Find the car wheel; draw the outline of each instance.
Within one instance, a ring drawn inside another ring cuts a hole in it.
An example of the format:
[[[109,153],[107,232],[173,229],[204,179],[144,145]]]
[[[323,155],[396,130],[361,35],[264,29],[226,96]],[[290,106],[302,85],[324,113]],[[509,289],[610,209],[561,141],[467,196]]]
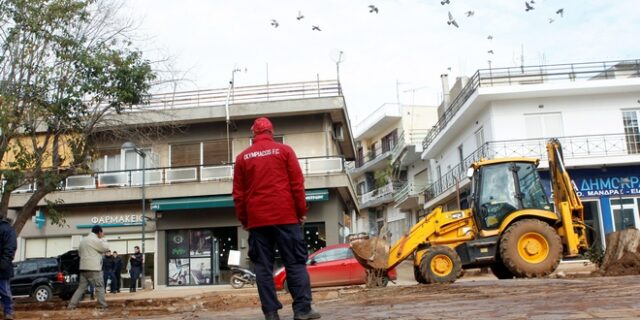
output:
[[[40,285],[34,290],[32,294],[32,298],[37,302],[46,302],[50,300],[51,300],[52,295],[52,291],[50,287],[46,285]]]

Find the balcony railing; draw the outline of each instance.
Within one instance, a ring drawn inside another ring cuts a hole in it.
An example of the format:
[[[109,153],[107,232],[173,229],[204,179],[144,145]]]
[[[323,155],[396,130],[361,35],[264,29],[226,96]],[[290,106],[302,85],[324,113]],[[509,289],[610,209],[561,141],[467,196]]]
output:
[[[342,96],[340,83],[336,80],[319,80],[315,81],[271,84],[236,87],[232,88],[229,98],[229,103],[250,103],[312,98],[331,97]],[[144,109],[187,108],[191,107],[224,105],[227,101],[228,88],[213,89],[154,94],[147,105],[143,106]]]
[[[398,141],[395,147],[391,151],[392,155],[391,160],[394,163],[402,153],[405,147],[412,145],[418,146],[424,138],[428,131],[429,130],[423,129],[412,130],[404,131],[400,133]]]
[[[391,182],[381,187],[361,195],[360,197],[360,203],[362,206],[366,206],[377,201],[385,200],[385,199],[389,200],[389,201],[393,199],[393,194],[399,190],[402,185]]]
[[[394,202],[397,203],[403,202],[405,200],[410,197],[418,196],[418,195],[425,190],[425,185],[416,184],[407,182],[404,182],[398,189],[394,194]]]
[[[426,150],[440,132],[444,130],[454,116],[478,88],[483,87],[524,85],[550,83],[573,82],[629,78],[640,77],[640,60],[622,60],[615,61],[535,66],[489,69],[480,69],[470,78],[468,82],[446,109],[444,113],[423,140],[423,150]]]
[[[509,157],[530,157],[544,160],[548,159],[546,148],[547,139],[535,139],[513,140],[487,142],[464,159],[463,163],[457,165],[447,172],[437,181],[424,189],[426,202],[433,199],[455,185],[456,181],[463,181],[466,177],[466,171],[472,163],[484,159],[491,159]],[[572,136],[557,138],[561,142],[565,160],[572,159],[603,157],[618,157],[628,155],[640,155],[640,134],[610,134],[606,135]]]
[[[362,156],[358,156],[356,159],[356,169],[365,166],[366,164],[384,159],[388,157],[392,154],[392,151],[395,146],[383,149],[379,147],[373,150],[369,150],[366,154]]]
[[[145,185],[166,185],[186,182],[233,181],[233,164],[214,166],[199,166],[145,169]],[[142,169],[114,171],[69,176],[61,185],[57,191],[64,191],[121,187],[136,187],[142,185]],[[344,158],[337,156],[317,157],[300,158],[299,162],[304,176],[335,174],[345,172]],[[33,192],[35,187],[33,184],[26,184],[12,192],[17,193]],[[5,180],[0,185],[4,189]]]

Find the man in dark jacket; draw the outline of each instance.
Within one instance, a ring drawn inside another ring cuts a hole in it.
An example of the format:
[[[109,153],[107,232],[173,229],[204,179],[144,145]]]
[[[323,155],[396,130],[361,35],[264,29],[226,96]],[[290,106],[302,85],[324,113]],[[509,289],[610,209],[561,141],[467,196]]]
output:
[[[110,251],[105,253],[103,260],[103,266],[102,264],[104,280],[105,287],[109,283],[108,280],[111,280],[109,293],[116,293],[115,276],[115,261]]]
[[[307,207],[305,197],[304,180],[296,154],[289,146],[275,142],[273,138],[273,126],[267,118],[257,118],[252,127],[254,137],[252,145],[236,157],[233,184],[233,193],[236,215],[244,228],[249,231],[249,256],[255,265],[258,290],[265,319],[279,319],[278,311],[283,305],[278,301],[273,280],[274,252],[276,245],[286,267],[288,288],[293,299],[294,319],[299,320],[320,318],[320,314],[311,307],[312,298],[308,273],[306,268],[307,252],[300,223],[306,218]]]
[[[13,319],[13,301],[10,286],[10,280],[14,275],[13,262],[17,246],[16,233],[9,220],[5,218],[0,218],[0,295],[4,308],[4,319]]]
[[[113,251],[113,252],[112,256],[114,260],[114,264],[115,284],[116,284],[115,288],[115,292],[119,293],[120,291],[121,279],[122,265],[122,261],[120,257],[118,255],[117,251]]]
[[[134,254],[131,255],[129,263],[130,265],[130,270],[129,270],[131,282],[130,283],[130,292],[136,292],[137,281],[142,271],[144,259],[139,247],[135,245],[134,250]]]

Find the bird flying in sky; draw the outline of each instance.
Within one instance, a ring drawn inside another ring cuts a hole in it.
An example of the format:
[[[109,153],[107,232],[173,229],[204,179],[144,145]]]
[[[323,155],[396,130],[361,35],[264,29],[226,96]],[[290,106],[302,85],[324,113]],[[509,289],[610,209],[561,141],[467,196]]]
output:
[[[465,14],[468,16],[466,17],[471,17],[473,16],[475,12],[470,10],[470,11],[465,12]]]
[[[492,35],[488,35],[487,38],[489,40],[493,40],[493,36]]]
[[[527,11],[527,12],[531,10],[532,10],[536,9],[532,6],[531,5],[529,2],[525,2],[525,7],[526,5],[525,11]],[[534,3],[533,1],[530,3]]]
[[[494,54],[494,51],[492,50],[488,50],[488,52],[486,53],[490,54]]]
[[[441,5],[450,4],[450,0],[443,0],[442,2],[441,0]]]
[[[563,16],[564,10],[565,9],[561,8],[557,10],[556,13],[557,14],[559,14],[562,18]]]
[[[548,21],[550,24],[554,22],[555,20],[553,18],[549,18]]]
[[[449,10],[448,15],[449,20],[447,22],[448,25],[452,25],[456,27],[457,28],[459,28],[459,26],[453,17],[450,11]]]
[[[274,19],[271,20],[271,25],[275,28],[277,28],[279,25],[278,21]]]
[[[298,16],[295,18],[298,20],[300,20],[304,18],[304,15],[300,12],[302,11],[298,11]]]
[[[374,5],[370,5],[368,6],[370,10],[368,11],[371,13],[376,13],[377,15],[378,11],[378,8]]]
[[[319,26],[317,26],[313,25],[312,28],[312,30],[317,31],[322,31]]]

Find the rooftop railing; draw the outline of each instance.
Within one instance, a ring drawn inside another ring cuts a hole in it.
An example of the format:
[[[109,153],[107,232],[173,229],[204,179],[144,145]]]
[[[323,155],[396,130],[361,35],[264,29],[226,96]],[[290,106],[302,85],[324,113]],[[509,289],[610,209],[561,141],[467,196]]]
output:
[[[229,104],[263,102],[287,100],[343,96],[340,84],[337,80],[317,80],[317,81],[282,83],[248,86],[235,87],[229,92],[228,88],[213,89],[153,94],[150,99],[149,103],[142,108],[147,109],[186,108],[192,107],[207,106],[218,106],[225,105],[227,101],[227,94],[229,93]]]
[[[433,142],[439,133],[443,131],[457,113],[476,90],[477,88],[484,87],[525,85],[549,83],[560,83],[616,79],[640,77],[640,59],[635,60],[627,60],[585,63],[564,64],[488,69],[481,69],[477,71],[450,104],[444,113],[428,133],[422,142],[424,151]]]
[[[186,182],[233,181],[233,163],[228,165],[151,168],[144,170],[146,186],[159,185],[167,185]],[[143,171],[139,169],[127,170],[100,172],[95,172],[91,174],[74,175],[67,178],[60,186],[58,191],[66,191],[120,187],[124,188],[131,187],[138,187],[142,185],[142,177]],[[335,174],[345,172],[344,158],[339,156],[330,156],[326,157],[316,157],[300,158],[299,162],[304,176]],[[12,192],[17,193],[26,193],[35,191],[35,186],[31,184],[26,184]],[[2,181],[0,187],[4,187],[6,181]]]
[[[487,142],[464,159],[463,163],[457,165],[447,172],[438,180],[424,189],[426,202],[433,199],[466,178],[466,171],[472,163],[484,159],[490,159],[512,157],[526,157],[537,158],[541,160],[548,160],[546,146],[547,138],[512,140]],[[640,134],[610,134],[605,135],[571,136],[558,138],[562,146],[564,160],[602,157],[617,157],[629,155],[640,155]]]

